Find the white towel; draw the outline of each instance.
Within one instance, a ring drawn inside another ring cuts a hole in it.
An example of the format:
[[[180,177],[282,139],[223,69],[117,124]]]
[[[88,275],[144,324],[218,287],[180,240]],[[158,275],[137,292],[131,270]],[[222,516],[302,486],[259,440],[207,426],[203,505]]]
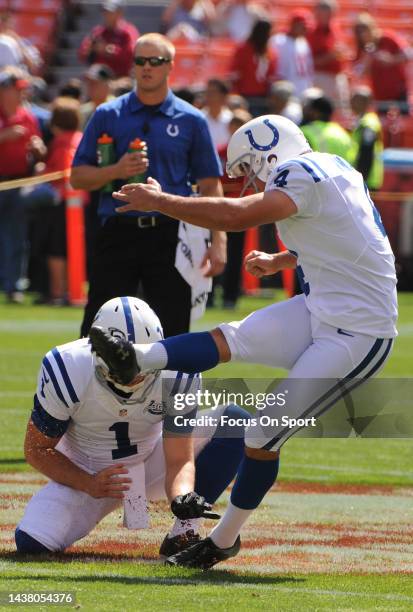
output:
[[[204,276],[200,267],[210,242],[210,231],[181,221],[179,225],[178,234],[178,241],[175,262],[175,266],[181,275],[191,288],[191,322],[201,317],[205,311],[208,294],[212,288],[212,278]]]
[[[128,475],[132,480],[129,490],[124,493],[124,509],[123,526],[129,529],[144,529],[150,526],[148,507],[146,496],[145,483],[145,467],[143,462],[136,465],[128,466]]]

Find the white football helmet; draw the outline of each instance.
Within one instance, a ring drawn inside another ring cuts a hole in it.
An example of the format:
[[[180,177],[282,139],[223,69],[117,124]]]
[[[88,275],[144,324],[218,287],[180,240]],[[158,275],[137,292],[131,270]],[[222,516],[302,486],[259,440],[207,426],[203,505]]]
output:
[[[303,153],[311,151],[311,147],[300,128],[290,120],[280,115],[265,115],[253,119],[242,126],[232,135],[227,148],[227,160],[226,171],[230,179],[246,175],[248,179],[247,183],[244,187],[243,193],[252,183],[255,187],[254,180],[258,178],[265,183],[272,169],[288,159]]]
[[[111,299],[102,306],[94,318],[92,325],[99,326],[108,331],[111,335],[133,343],[142,344],[152,343],[163,339],[163,330],[159,319],[150,306],[144,301],[135,297],[125,296]],[[140,388],[145,396],[152,387],[157,375],[150,373],[146,375],[142,381],[133,386],[124,386],[111,379],[107,365],[98,357],[94,355],[97,379],[109,381],[118,389],[122,391],[135,393]]]

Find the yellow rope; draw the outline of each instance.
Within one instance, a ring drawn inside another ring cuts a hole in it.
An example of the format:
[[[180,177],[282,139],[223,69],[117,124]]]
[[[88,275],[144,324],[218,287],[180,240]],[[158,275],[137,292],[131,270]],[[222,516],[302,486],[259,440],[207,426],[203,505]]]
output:
[[[35,176],[18,179],[8,180],[9,181],[0,182],[0,191],[8,190],[20,187],[37,185],[42,183],[56,181],[70,176],[70,169],[66,170]]]

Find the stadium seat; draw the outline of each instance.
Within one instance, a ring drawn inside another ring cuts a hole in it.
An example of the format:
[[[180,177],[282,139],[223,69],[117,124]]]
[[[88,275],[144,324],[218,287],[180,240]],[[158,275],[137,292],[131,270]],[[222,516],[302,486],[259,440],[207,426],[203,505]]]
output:
[[[204,49],[202,45],[180,41],[174,41],[176,49],[176,53],[174,61],[174,69],[171,74],[171,85],[175,88],[193,86],[201,85],[204,81],[201,66],[204,53]]]
[[[43,15],[16,13],[14,17],[15,28],[17,32],[21,37],[26,38],[39,49],[40,53],[44,56],[48,53],[53,46],[54,42],[54,36],[53,36],[56,26],[56,15]]]
[[[211,78],[216,78],[225,79],[229,77],[231,59],[232,59],[236,45],[231,39],[216,39],[210,44],[208,49],[204,54],[202,62],[202,71],[205,81]]]
[[[32,0],[10,0],[9,6],[13,11],[25,13],[30,13],[56,15],[62,10],[62,0],[36,0],[35,2]]]
[[[213,78],[227,78],[229,73],[229,66],[236,44],[229,39],[221,38],[203,43],[192,43],[185,41],[174,41],[176,49],[175,66],[171,76],[171,83],[174,88],[193,86],[204,86],[208,79]]]

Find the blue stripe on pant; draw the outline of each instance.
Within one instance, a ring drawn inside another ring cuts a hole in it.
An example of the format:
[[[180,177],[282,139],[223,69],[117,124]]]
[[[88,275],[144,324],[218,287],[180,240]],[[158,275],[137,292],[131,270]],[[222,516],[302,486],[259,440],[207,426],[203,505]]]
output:
[[[338,401],[343,398],[365,381],[373,376],[384,363],[391,349],[393,343],[393,339],[377,339],[370,351],[352,371],[341,380],[333,385],[331,389],[325,393],[300,415],[299,418],[313,417],[317,418],[327,411]],[[292,429],[286,427],[280,434],[273,438],[261,448],[268,450],[272,450],[273,446],[282,440],[284,442],[301,427]],[[383,346],[385,346],[384,352],[379,354]],[[349,381],[354,381],[349,384],[346,383]],[[356,378],[361,374],[361,378]],[[328,402],[327,405],[323,403]]]

